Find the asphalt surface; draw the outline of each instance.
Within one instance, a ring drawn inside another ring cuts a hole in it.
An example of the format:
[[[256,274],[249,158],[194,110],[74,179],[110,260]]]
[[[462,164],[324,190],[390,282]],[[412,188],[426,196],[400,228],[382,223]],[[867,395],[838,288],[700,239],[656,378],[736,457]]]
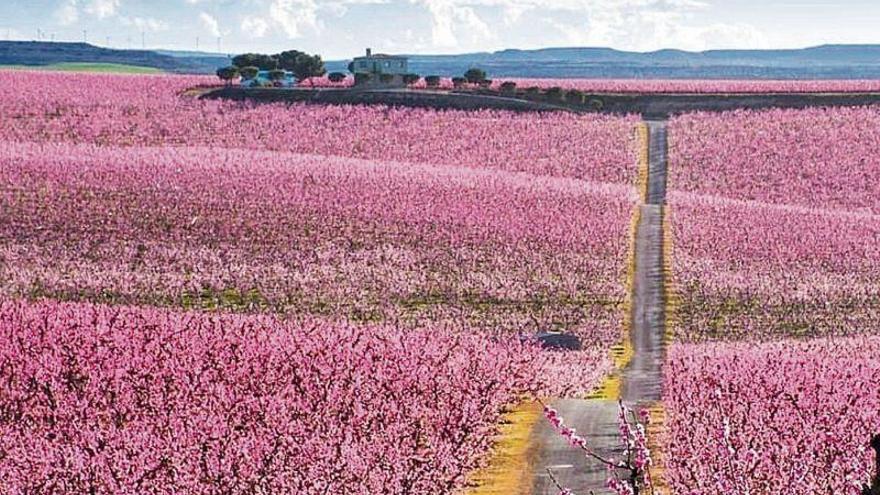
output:
[[[641,217],[636,233],[635,272],[632,299],[632,342],[634,350],[634,357],[622,374],[622,400],[633,407],[661,399],[663,342],[665,332],[663,250],[663,230],[662,225],[666,195],[667,141],[665,121],[649,121],[649,163],[647,197],[645,204],[640,205]],[[593,459],[587,458],[581,450],[572,447],[552,428],[548,421],[541,421],[532,433],[536,454],[532,495],[556,495],[560,492],[547,473],[548,467],[561,485],[579,495],[603,495],[611,493],[605,486],[607,475],[606,467]],[[617,420],[618,406],[615,400],[560,400],[553,404],[568,425],[576,428],[598,454],[612,457],[620,452]]]
[[[636,267],[633,291],[632,340],[634,355],[622,378],[622,398],[628,404],[635,405],[661,399],[663,348],[665,329],[665,314],[663,256],[663,218],[666,199],[667,145],[666,122],[652,120],[649,124],[649,173],[646,203],[640,206],[641,215],[636,234]]]
[[[663,120],[646,121],[649,130],[648,179],[648,190],[646,203],[650,205],[666,205],[667,172],[668,152],[667,121]]]
[[[533,464],[535,469],[532,495],[558,495],[559,491],[546,472],[548,468],[552,470],[553,474],[562,486],[572,490],[576,495],[588,495],[591,490],[598,494],[612,493],[604,489],[607,478],[606,467],[593,459],[586,457],[582,451],[569,445],[562,436],[553,430],[548,420],[542,420],[532,434],[541,441],[541,447]],[[560,400],[553,404],[568,425],[576,428],[578,433],[586,437],[594,450],[601,455],[611,457],[620,451],[617,420],[618,406],[616,401],[608,400]]]

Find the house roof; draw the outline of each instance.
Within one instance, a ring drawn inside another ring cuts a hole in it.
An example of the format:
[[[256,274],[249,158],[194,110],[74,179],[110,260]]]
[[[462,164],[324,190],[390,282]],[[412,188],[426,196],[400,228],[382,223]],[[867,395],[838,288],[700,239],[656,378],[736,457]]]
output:
[[[407,59],[407,57],[402,55],[396,55],[384,54],[378,53],[380,54],[373,54],[369,56],[363,56],[355,57],[355,59]]]

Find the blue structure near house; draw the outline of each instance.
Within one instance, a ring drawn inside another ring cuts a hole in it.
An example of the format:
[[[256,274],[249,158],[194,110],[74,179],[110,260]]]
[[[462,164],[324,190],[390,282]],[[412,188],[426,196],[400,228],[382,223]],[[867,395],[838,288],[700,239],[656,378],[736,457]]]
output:
[[[240,85],[243,87],[294,87],[296,84],[296,80],[292,72],[288,71],[285,71],[285,77],[278,81],[272,81],[269,76],[270,71],[266,70],[260,70],[255,78],[251,79],[244,79],[240,80]]]

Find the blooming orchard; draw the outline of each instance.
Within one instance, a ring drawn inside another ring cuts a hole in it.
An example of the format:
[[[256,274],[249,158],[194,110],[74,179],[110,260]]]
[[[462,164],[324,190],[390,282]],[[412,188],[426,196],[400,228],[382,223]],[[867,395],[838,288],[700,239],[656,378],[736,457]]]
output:
[[[3,167],[0,176],[11,192],[2,203],[7,213],[0,222],[0,251],[8,262],[3,268],[4,291],[11,295],[167,305],[232,307],[245,310],[270,309],[290,314],[328,314],[358,320],[466,321],[489,330],[531,333],[557,329],[582,334],[588,345],[608,348],[620,339],[628,224],[634,194],[629,187],[471,169],[400,164],[282,153],[200,148],[112,148],[81,145],[6,144],[0,152],[14,167]]]
[[[530,78],[495,77],[491,85],[493,89],[500,89],[500,85],[506,81],[515,82],[518,89],[533,87],[545,89],[553,87],[557,87],[567,90],[578,90],[586,92],[609,93],[779,93],[837,92],[841,93],[860,92],[880,92],[880,81],[874,80],[732,80],[644,79]],[[312,85],[316,87],[347,87],[353,84],[353,77],[349,76],[342,82],[334,83],[325,77],[305,81],[306,86]],[[453,89],[452,78],[441,78],[438,87],[442,89]],[[411,86],[420,89],[428,87],[422,79]]]
[[[783,92],[787,93],[826,92],[880,92],[880,80],[824,80],[806,81],[784,80],[685,80],[619,79],[598,79],[500,78],[493,81],[496,86],[507,79],[515,82],[520,89],[531,87],[547,88],[558,87],[568,90],[574,89],[587,92],[628,93],[766,93]]]
[[[860,494],[860,487],[873,473],[867,441],[880,430],[876,360],[880,315],[880,221],[878,214],[880,163],[875,158],[878,111],[871,109],[819,109],[799,111],[733,112],[721,115],[697,114],[678,117],[671,124],[669,217],[673,247],[672,273],[676,294],[674,333],[679,340],[704,344],[676,344],[670,349],[665,374],[664,398],[668,416],[668,480],[676,492],[698,494],[731,493],[821,493]]]
[[[0,140],[89,143],[103,145],[136,146],[202,146],[280,151],[490,169],[632,184],[636,176],[636,119],[631,117],[585,116],[563,113],[523,114],[495,111],[440,111],[373,106],[259,105],[181,97],[177,94],[200,79],[172,76],[128,77],[86,74],[68,75],[0,71],[0,84],[23,89],[0,98]]]
[[[0,97],[0,407],[15,419],[0,422],[0,451],[13,461],[0,463],[0,491],[70,493],[453,493],[485,458],[502,410],[525,394],[555,395],[591,390],[611,366],[609,348],[619,341],[624,318],[626,265],[638,151],[635,118],[492,112],[444,112],[373,107],[265,106],[195,99],[180,93],[204,78],[69,75],[0,71],[0,82],[22,89]],[[578,335],[584,349],[567,353],[540,350],[530,336],[553,329]]]
[[[674,192],[670,197],[670,219],[674,242],[673,275],[678,298],[675,332],[678,338],[690,341],[709,339],[767,339],[784,336],[848,335],[878,332],[880,326],[880,217],[864,213],[818,210],[795,206],[751,202]]]
[[[671,152],[670,185],[679,190],[738,199],[781,204],[806,206],[818,209],[880,214],[880,157],[872,151],[880,147],[880,111],[876,108],[740,111],[716,115],[699,113],[680,116],[670,123]]]
[[[872,475],[872,454],[867,447],[868,440],[880,430],[880,387],[878,383],[880,340],[871,338],[821,339],[803,342],[785,340],[759,345],[752,343],[689,345],[676,345],[670,350],[664,386],[669,435],[666,445],[667,477],[675,493],[703,494],[734,493],[829,493],[858,495],[860,485]]]
[[[680,299],[678,332],[686,339],[745,337],[760,338],[776,335],[852,334],[876,331],[880,309],[880,201],[880,165],[871,151],[880,141],[876,123],[880,114],[870,109],[819,109],[796,111],[733,112],[720,115],[698,114],[679,117],[671,123],[670,178],[670,202],[674,252],[673,265]]]
[[[516,393],[536,389],[545,353],[515,340],[502,343],[478,335],[453,334],[440,327],[403,331],[384,325],[357,325],[311,318],[286,322],[270,317],[176,313],[162,310],[66,303],[0,302],[0,408],[5,414],[0,426],[0,485],[5,493],[89,493],[112,494],[172,493],[442,493],[460,484],[489,444],[499,410]]]

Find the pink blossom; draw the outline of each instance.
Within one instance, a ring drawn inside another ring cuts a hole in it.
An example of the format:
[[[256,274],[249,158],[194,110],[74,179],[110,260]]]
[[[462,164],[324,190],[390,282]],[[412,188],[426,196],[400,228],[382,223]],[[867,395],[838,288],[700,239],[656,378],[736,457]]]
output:
[[[856,337],[847,339],[786,340],[758,345],[751,343],[676,345],[670,351],[665,373],[664,393],[668,434],[665,451],[667,479],[676,492],[700,494],[733,493],[833,493],[859,495],[859,484],[867,482],[872,474],[873,460],[867,443],[880,427],[880,391],[877,380],[880,365],[875,357],[880,349],[880,340],[873,337]]]

